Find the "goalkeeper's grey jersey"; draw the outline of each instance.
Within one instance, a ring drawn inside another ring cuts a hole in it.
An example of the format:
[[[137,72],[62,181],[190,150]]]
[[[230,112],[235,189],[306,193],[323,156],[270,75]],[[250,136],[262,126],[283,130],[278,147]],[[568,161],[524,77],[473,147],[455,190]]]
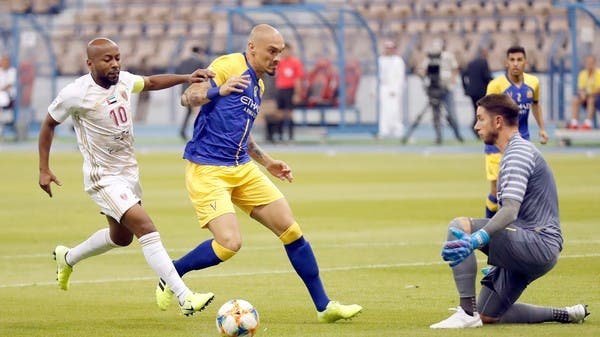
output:
[[[503,154],[500,166],[499,177],[497,183],[499,205],[502,206],[503,200],[512,199],[519,201],[521,205],[517,219],[513,225],[521,228],[533,230],[539,233],[545,242],[556,247],[561,250],[563,241],[560,226],[557,190],[552,171],[539,151],[532,143],[524,139],[517,133],[510,140]]]

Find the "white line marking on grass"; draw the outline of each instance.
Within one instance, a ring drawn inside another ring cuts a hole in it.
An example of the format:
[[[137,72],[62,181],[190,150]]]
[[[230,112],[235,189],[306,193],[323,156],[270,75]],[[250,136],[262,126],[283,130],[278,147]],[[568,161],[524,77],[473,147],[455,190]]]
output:
[[[320,268],[320,272],[348,271],[350,270],[373,269],[398,268],[407,267],[415,267],[439,265],[443,265],[447,262],[439,261],[437,262],[413,262],[390,264],[374,264],[354,266],[330,267]],[[191,275],[186,275],[186,278],[215,278],[224,277],[228,278],[235,277],[294,273],[290,268],[283,270],[269,270],[246,272],[225,273],[207,274],[195,273]],[[157,276],[149,277],[110,278],[103,279],[85,280],[76,280],[70,282],[73,284],[89,284],[108,283],[121,282],[144,281],[157,281]],[[0,288],[18,288],[40,286],[56,286],[56,281],[44,281],[42,282],[8,284],[0,284]],[[595,253],[591,254],[582,254],[566,255],[560,256],[560,259],[579,258],[600,257],[600,253]],[[479,263],[485,263],[485,260],[478,260]]]
[[[313,247],[317,249],[348,248],[373,247],[377,248],[386,247],[413,246],[431,245],[431,242],[382,242],[359,242],[357,243],[331,244],[313,244]],[[24,259],[47,258],[51,257],[52,252],[46,253],[48,254],[42,253],[11,255],[0,255],[0,259]],[[139,247],[129,246],[128,247],[116,248],[108,252],[107,254],[116,255],[129,255],[140,254]],[[242,251],[254,251],[275,250],[283,247],[280,245],[270,245],[266,246],[257,246],[243,247]],[[600,244],[600,240],[571,240],[565,242],[563,245]],[[194,247],[188,248],[167,249],[167,252],[172,253],[187,253]],[[440,240],[439,245],[440,246],[444,243]]]
[[[322,249],[339,248],[375,247],[387,247],[410,246],[428,244],[430,243],[419,243],[417,244],[405,242],[383,243],[375,243],[371,242],[369,243],[359,243],[335,244],[313,245],[316,248]],[[52,254],[51,252],[47,254],[39,253],[31,254],[9,255],[4,255],[0,256],[0,259],[21,259],[44,258],[50,258]],[[111,250],[106,254],[117,255],[127,255],[140,254],[139,247],[130,247],[116,248]],[[269,246],[259,246],[243,247],[242,251],[257,251],[283,249],[283,245],[271,245]],[[166,249],[168,253],[188,253],[193,247],[189,248]]]

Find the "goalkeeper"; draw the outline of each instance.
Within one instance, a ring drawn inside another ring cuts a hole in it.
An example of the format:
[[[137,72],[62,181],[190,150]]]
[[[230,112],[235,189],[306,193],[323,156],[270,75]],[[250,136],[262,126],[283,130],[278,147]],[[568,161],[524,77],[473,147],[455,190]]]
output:
[[[429,327],[434,329],[479,327],[486,323],[539,323],[546,322],[581,323],[588,314],[587,305],[581,304],[563,308],[542,307],[516,302],[527,286],[535,280],[549,272],[556,264],[563,242],[560,226],[557,191],[553,175],[547,163],[534,145],[520,136],[518,129],[519,108],[508,95],[500,94],[489,94],[477,102],[477,121],[474,128],[486,144],[497,146],[502,154],[498,183],[499,211],[490,219],[457,218],[450,222],[447,240],[442,248],[442,258],[450,263],[460,299],[456,312],[448,318]],[[477,264],[473,252],[477,248],[488,256],[488,263],[493,266],[490,271],[481,281],[482,286],[477,302],[475,295]]]

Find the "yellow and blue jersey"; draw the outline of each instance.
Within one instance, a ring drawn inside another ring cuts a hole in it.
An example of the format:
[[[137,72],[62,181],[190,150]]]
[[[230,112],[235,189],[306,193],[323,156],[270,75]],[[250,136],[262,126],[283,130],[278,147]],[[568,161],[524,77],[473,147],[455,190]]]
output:
[[[258,114],[262,95],[264,91],[264,85],[247,61],[245,54],[241,53],[234,53],[219,57],[210,64],[209,69],[215,73],[215,77],[210,80],[213,87],[222,85],[232,76],[250,75],[250,85],[241,93],[232,93],[226,96],[218,96],[202,106],[199,114],[194,124],[194,133],[192,139],[187,143],[184,153],[184,158],[192,162],[199,164],[222,166],[236,166],[249,162],[250,158],[247,152],[247,141],[254,122]]]
[[[536,76],[525,73],[523,75],[523,82],[520,87],[510,81],[509,77],[505,74],[493,80],[488,84],[486,94],[508,94],[519,107],[519,121],[518,119],[519,132],[524,139],[529,140],[530,136],[528,126],[528,118],[533,104],[539,102],[539,80]],[[485,149],[485,153],[497,153],[500,151],[493,145],[486,145]]]

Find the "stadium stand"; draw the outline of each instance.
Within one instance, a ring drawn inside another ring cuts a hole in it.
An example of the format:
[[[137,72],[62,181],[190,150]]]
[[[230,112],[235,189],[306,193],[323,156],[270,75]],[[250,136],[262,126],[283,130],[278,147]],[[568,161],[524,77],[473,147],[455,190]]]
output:
[[[416,48],[406,42],[413,36],[418,40],[427,35],[454,32],[459,35],[448,34],[445,39],[455,41],[456,37],[469,40],[468,50],[463,50],[465,58],[471,56],[476,47],[489,41],[498,41],[507,33],[519,32],[519,41],[530,42],[541,35],[549,35],[541,49],[549,47],[560,32],[566,33],[569,28],[565,9],[552,7],[552,0],[516,0],[495,2],[474,0],[441,1],[437,0],[402,1],[376,0],[351,0],[346,5],[357,9],[366,19],[371,29],[380,37],[396,40],[402,54],[413,60],[419,59],[423,43]],[[169,48],[161,47],[158,51],[162,54],[152,66],[162,69],[168,68],[168,61],[175,62],[172,58],[180,38],[204,38],[213,33],[217,42],[227,33],[226,21],[211,11],[216,6],[237,5],[256,6],[267,3],[283,3],[279,1],[239,0],[209,0],[198,4],[190,0],[173,0],[127,1],[123,0],[89,1],[40,0],[36,1],[4,1],[4,6],[14,12],[54,13],[59,4],[64,3],[66,9],[55,15],[57,23],[51,30],[54,45],[60,46],[66,40],[86,40],[99,34],[117,39],[150,40],[170,41]],[[62,74],[80,74],[83,69],[69,65],[59,65]],[[134,64],[146,55],[143,50],[126,57]],[[540,60],[536,62],[538,71],[547,71],[547,62]],[[224,43],[211,48],[210,53],[217,54],[226,48]],[[502,48],[492,50],[492,59],[501,57]],[[503,65],[495,63],[492,70],[499,70]],[[336,1],[334,5],[344,5],[345,1]],[[477,41],[473,41],[471,34],[476,34]],[[109,17],[112,24],[106,24]],[[316,1],[303,1],[309,4]],[[70,57],[65,62],[70,63]]]
[[[395,40],[399,52],[407,62],[407,70],[412,71],[423,58],[433,37],[442,37],[462,65],[472,58],[479,46],[491,46],[489,60],[492,71],[501,71],[504,67],[504,53],[509,44],[518,43],[527,47],[530,70],[543,73],[555,70],[558,57],[563,63],[563,71],[568,71],[572,62],[568,56],[571,36],[567,9],[563,6],[554,6],[554,0],[518,0],[492,1],[470,0],[342,0],[329,1],[309,0],[268,1],[264,0],[208,0],[200,2],[188,0],[0,0],[0,13],[36,13],[48,34],[57,57],[58,75],[76,76],[88,71],[82,59],[83,46],[90,38],[100,35],[111,37],[119,43],[128,66],[133,67],[143,58],[148,57],[154,72],[173,69],[190,45],[196,44],[206,48],[209,59],[228,50],[227,39],[229,28],[225,11],[216,10],[220,7],[257,6],[269,4],[304,4],[325,3],[329,6],[354,9],[361,14],[378,41]],[[336,50],[323,44],[323,33],[299,25],[295,31],[304,42],[304,57],[312,67],[322,58],[329,58],[334,73],[339,73]],[[372,49],[362,32],[348,33],[353,43],[346,52],[347,58],[360,58],[365,50]],[[307,105],[324,104],[336,106],[334,97],[329,92],[328,97],[307,101]],[[578,23],[578,27],[592,24],[583,17]],[[590,46],[596,54],[600,54],[600,43]],[[361,74],[374,73],[373,69],[363,68]],[[275,19],[265,14],[266,21]]]

